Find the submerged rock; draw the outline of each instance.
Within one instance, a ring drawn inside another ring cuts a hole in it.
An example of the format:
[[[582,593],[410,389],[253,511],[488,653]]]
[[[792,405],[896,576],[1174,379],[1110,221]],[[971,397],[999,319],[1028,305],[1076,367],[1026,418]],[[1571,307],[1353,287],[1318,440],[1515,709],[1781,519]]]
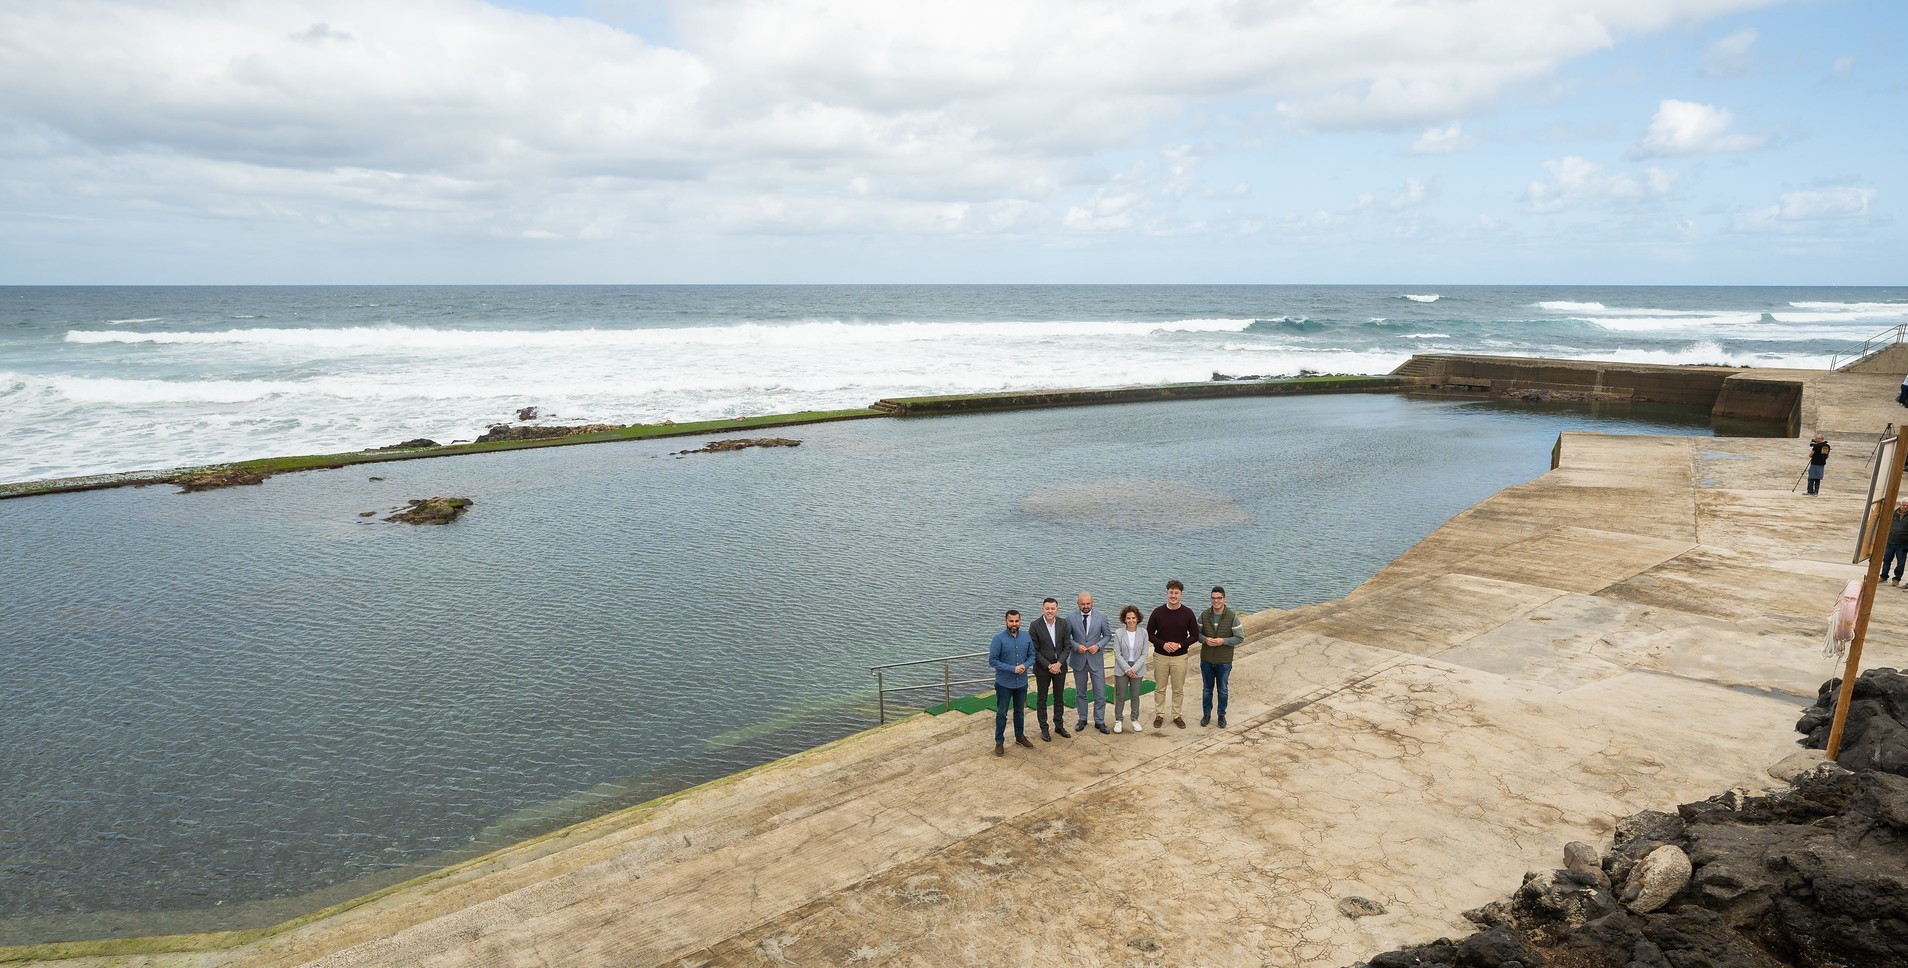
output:
[[[1160,531],[1179,531],[1233,526],[1249,522],[1251,518],[1232,497],[1177,481],[1133,478],[1114,478],[1064,482],[1040,488],[1021,500],[1021,510],[1048,518],[1067,526],[1113,527]]]
[[[802,441],[798,439],[782,438],[732,438],[712,442],[701,448],[678,451],[677,455],[699,453],[715,453],[736,451],[757,447],[793,447],[800,446]]]
[[[425,499],[413,499],[407,502],[410,507],[383,519],[388,522],[397,522],[418,525],[438,525],[447,524],[457,519],[474,503],[471,499],[460,497],[434,497]]]
[[[207,469],[172,476],[168,481],[181,487],[181,493],[193,492],[237,486],[260,484],[271,475],[255,471],[234,469]]]

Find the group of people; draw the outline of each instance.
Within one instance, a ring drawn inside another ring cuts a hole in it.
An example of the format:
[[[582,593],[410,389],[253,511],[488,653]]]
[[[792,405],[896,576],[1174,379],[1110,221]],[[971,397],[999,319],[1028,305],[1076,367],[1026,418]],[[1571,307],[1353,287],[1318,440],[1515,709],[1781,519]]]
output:
[[[1166,583],[1166,601],[1143,619],[1138,606],[1121,607],[1116,628],[1098,608],[1089,592],[1077,596],[1076,609],[1062,616],[1056,598],[1045,598],[1039,616],[1024,625],[1019,610],[1005,611],[1004,629],[995,635],[988,650],[996,687],[995,755],[1006,754],[1006,722],[1011,708],[1015,744],[1033,748],[1024,726],[1030,673],[1037,687],[1035,707],[1042,741],[1051,742],[1054,732],[1064,739],[1072,737],[1065,724],[1064,689],[1070,676],[1076,692],[1076,732],[1085,732],[1090,701],[1094,726],[1101,733],[1142,732],[1140,692],[1149,675],[1155,683],[1153,728],[1165,727],[1169,691],[1173,724],[1184,730],[1183,705],[1186,674],[1192,647],[1199,646],[1202,683],[1202,726],[1211,726],[1216,708],[1218,728],[1226,728],[1230,677],[1235,649],[1244,638],[1239,616],[1226,605],[1226,589],[1215,585],[1210,594],[1211,606],[1197,613],[1181,603],[1185,585],[1176,578]],[[1107,726],[1107,655],[1112,655],[1113,723]],[[1050,731],[1048,698],[1051,694],[1053,715]]]

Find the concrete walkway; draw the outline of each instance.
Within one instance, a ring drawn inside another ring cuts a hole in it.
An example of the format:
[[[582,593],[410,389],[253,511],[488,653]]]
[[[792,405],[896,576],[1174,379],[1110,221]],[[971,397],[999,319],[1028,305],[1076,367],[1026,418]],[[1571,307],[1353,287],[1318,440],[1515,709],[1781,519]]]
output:
[[[1606,839],[1615,818],[1744,785],[1770,785],[1764,769],[1793,748],[1799,708],[1838,667],[1820,655],[1826,614],[1857,567],[1849,564],[1874,434],[1895,417],[1894,378],[1795,373],[1810,384],[1804,412],[1839,444],[1822,497],[1789,491],[1806,458],[1803,441],[1565,435],[1559,469],[1460,514],[1342,601],[1253,617],[1234,673],[1231,729],[1199,729],[1195,674],[1188,728],[1079,737],[993,757],[990,716],[917,717],[641,808],[611,815],[492,856],[242,950],[114,962],[269,965],[894,964],[1026,963],[1343,965],[1380,950],[1469,931],[1459,912],[1511,892],[1525,870],[1560,866],[1563,843]],[[1908,595],[1884,587],[1872,623],[1867,666],[1908,662]],[[1386,913],[1352,920],[1335,909],[1349,895],[1379,901]]]

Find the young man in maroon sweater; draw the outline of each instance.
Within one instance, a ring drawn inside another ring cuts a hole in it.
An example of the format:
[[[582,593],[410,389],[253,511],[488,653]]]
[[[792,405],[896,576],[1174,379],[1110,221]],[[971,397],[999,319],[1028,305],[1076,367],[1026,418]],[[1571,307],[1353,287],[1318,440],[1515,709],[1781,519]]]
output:
[[[1195,612],[1181,604],[1184,585],[1177,579],[1172,579],[1166,585],[1167,602],[1152,612],[1147,624],[1148,635],[1157,659],[1154,676],[1156,685],[1154,728],[1163,727],[1167,690],[1172,690],[1173,723],[1184,730],[1183,708],[1185,684],[1190,646],[1198,640],[1198,621]]]

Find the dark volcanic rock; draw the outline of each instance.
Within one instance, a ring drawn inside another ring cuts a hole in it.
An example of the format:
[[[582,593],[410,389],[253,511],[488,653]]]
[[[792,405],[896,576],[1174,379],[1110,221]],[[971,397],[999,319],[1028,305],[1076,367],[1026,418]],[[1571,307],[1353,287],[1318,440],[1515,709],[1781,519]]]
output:
[[[428,448],[440,446],[435,440],[424,438],[417,438],[396,444],[373,448],[376,451],[388,451],[395,450]]]
[[[1908,714],[1908,675],[1891,668],[1878,668],[1862,673],[1855,682],[1838,762],[1850,770],[1875,769],[1897,774],[1908,775]],[[1798,722],[1797,730],[1809,734],[1803,745],[1816,749],[1826,749],[1841,682],[1839,678],[1830,680],[1821,687],[1816,704],[1806,711]]]
[[[528,421],[537,419],[540,412],[538,407],[532,406],[517,409],[515,416],[517,421]]]
[[[231,469],[212,469],[179,474],[168,479],[170,483],[180,485],[182,493],[193,492],[237,486],[261,484],[270,475],[254,471]]]
[[[439,525],[451,523],[464,513],[473,502],[470,498],[434,497],[426,499],[413,499],[407,502],[410,507],[383,519],[388,522],[397,522],[420,525]]]
[[[793,447],[800,446],[802,441],[798,439],[780,438],[732,438],[713,442],[701,448],[678,451],[677,455],[699,453],[716,453],[736,451],[756,447]]]
[[[476,439],[476,443],[560,438],[623,428],[617,425],[597,424],[574,426],[514,426],[507,424],[497,424],[489,427],[485,433]]]
[[[1648,811],[1620,820],[1600,871],[1589,870],[1584,849],[1569,851],[1572,869],[1528,874],[1516,894],[1465,914],[1488,930],[1459,941],[1445,940],[1379,955],[1367,963],[1372,967],[1547,964],[1572,968],[1908,968],[1908,770],[1896,769],[1895,743],[1907,734],[1908,677],[1883,668],[1858,679],[1841,764],[1825,763],[1797,774],[1791,788],[1772,792],[1729,791],[1668,813]],[[1670,846],[1687,854],[1692,876],[1656,912],[1632,913],[1595,876],[1601,872],[1622,891],[1644,857]],[[1821,703],[1797,725],[1817,745],[1825,741],[1837,682],[1823,686]]]

